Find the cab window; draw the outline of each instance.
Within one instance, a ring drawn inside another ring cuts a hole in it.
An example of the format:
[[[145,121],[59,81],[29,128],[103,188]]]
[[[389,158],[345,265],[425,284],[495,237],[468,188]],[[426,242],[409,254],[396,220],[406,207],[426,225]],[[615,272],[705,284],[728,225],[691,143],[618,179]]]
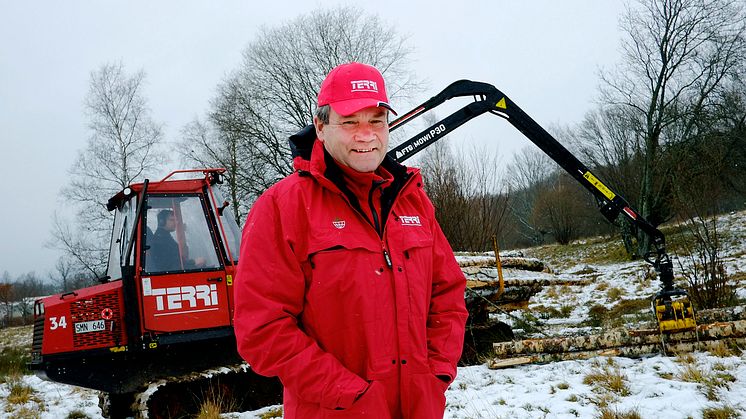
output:
[[[212,232],[207,222],[203,203],[198,195],[181,195],[177,196],[149,196],[147,203],[145,241],[144,264],[146,273],[155,273],[192,270],[215,269],[220,267]]]

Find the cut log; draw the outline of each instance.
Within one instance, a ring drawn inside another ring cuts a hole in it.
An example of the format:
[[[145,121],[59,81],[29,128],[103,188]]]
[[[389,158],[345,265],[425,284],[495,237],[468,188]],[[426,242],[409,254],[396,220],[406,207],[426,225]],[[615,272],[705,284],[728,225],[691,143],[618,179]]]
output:
[[[503,268],[511,268],[530,271],[541,272],[548,272],[549,270],[545,264],[540,259],[533,258],[501,256],[500,260]],[[477,257],[465,259],[459,258],[458,263],[461,268],[472,267],[495,267],[495,258],[491,255],[483,255]]]
[[[617,329],[602,334],[582,336],[523,340],[519,341],[493,343],[496,358],[506,358],[518,355],[543,353],[552,354],[586,351],[593,351],[616,348],[626,346],[634,346],[654,344],[659,344],[661,339],[659,332],[655,329],[648,329],[636,331],[631,331],[624,329]],[[716,340],[727,338],[741,338],[746,337],[746,319],[733,322],[725,322],[701,325],[697,326],[697,332],[688,331],[664,335],[667,342],[674,343]]]
[[[618,356],[635,358],[663,352],[662,345],[658,344],[648,344],[625,346],[604,349],[559,353],[541,353],[508,358],[497,358],[487,361],[488,368],[497,369],[533,363],[537,364],[561,361],[588,359],[600,356]],[[666,353],[671,354],[698,351],[710,351],[715,350],[725,345],[729,347],[737,346],[742,347],[746,344],[746,338],[728,338],[718,340],[672,343],[666,345]]]

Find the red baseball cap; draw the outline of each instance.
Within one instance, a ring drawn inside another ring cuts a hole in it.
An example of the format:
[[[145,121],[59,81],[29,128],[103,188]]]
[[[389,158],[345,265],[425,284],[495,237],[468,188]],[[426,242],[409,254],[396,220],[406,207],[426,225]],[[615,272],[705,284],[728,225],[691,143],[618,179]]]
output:
[[[382,75],[375,67],[357,62],[338,65],[330,72],[322,83],[318,94],[317,101],[318,106],[330,105],[333,110],[343,116],[350,115],[362,109],[370,107],[384,107],[397,114],[389,104]]]

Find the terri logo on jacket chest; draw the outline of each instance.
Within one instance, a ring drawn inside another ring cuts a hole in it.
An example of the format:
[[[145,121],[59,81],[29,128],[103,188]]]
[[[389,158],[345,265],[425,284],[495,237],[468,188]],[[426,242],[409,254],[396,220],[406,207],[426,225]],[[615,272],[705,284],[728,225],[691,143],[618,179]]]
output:
[[[420,216],[399,216],[400,221],[403,226],[421,226],[420,220]]]

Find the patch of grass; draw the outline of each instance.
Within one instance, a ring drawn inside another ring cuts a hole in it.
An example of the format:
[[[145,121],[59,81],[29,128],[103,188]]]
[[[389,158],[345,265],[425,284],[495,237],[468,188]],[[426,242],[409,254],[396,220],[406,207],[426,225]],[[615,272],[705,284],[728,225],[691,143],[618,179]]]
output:
[[[572,313],[574,307],[570,305],[563,305],[559,309],[552,307],[540,306],[538,307],[542,307],[537,311],[537,315],[544,320],[552,318],[568,318]]]
[[[91,418],[87,414],[80,410],[74,410],[70,412],[69,412],[65,419],[89,419]]]
[[[531,312],[537,317],[541,319],[546,320],[556,316],[557,312],[557,309],[543,305],[538,305],[531,308]]]
[[[594,246],[592,251],[589,252],[583,260],[584,263],[591,264],[604,264],[624,262],[631,260],[623,245],[619,240],[611,242],[608,242],[600,246]]]
[[[612,301],[616,301],[620,299],[624,293],[623,290],[617,287],[611,287],[613,288],[609,288],[606,292],[606,296],[608,300]]]
[[[23,407],[16,411],[12,412],[12,417],[15,419],[37,419],[41,418],[41,412],[37,409],[27,407]]]
[[[721,407],[713,407],[707,408],[702,411],[702,419],[736,419],[741,417],[740,413],[733,408],[729,406],[723,406]]]
[[[733,351],[725,342],[719,341],[714,346],[710,348],[709,353],[714,356],[722,358],[729,357],[735,355]]]
[[[730,368],[724,364],[718,362],[713,365],[712,368],[715,371],[726,371]]]
[[[696,363],[696,358],[690,353],[682,353],[677,355],[675,361],[678,363],[683,365],[694,364]]]
[[[201,400],[200,409],[195,419],[219,419],[222,412],[231,412],[236,411],[239,407],[238,401],[233,398],[230,390],[221,386],[210,386],[208,390],[203,393],[199,400]]]
[[[574,242],[567,245],[561,245],[555,244],[536,247],[526,250],[528,256],[539,258],[539,259],[552,261],[558,264],[558,268],[562,269],[566,269],[573,265],[582,264],[589,265],[622,262],[630,260],[620,240],[614,238],[610,241],[608,237],[596,237],[585,239],[582,243]]]
[[[0,353],[0,382],[5,382],[7,377],[28,374],[29,371],[26,365],[30,360],[30,355],[27,348],[9,347],[4,347]]]
[[[611,326],[616,327],[625,325],[625,316],[632,315],[638,321],[643,321],[648,320],[653,317],[650,311],[650,302],[646,297],[641,299],[623,299],[611,308],[608,314],[609,316]]]
[[[568,396],[565,400],[569,402],[577,402],[579,401],[579,397],[575,394],[571,394],[573,395]]]
[[[640,313],[638,312],[642,311],[646,311],[650,310],[650,300],[646,298],[642,298],[640,299],[622,299],[613,307],[611,311],[611,315],[616,317],[620,317],[623,315]]]
[[[588,314],[588,318],[585,323],[590,326],[595,327],[600,327],[604,325],[608,321],[609,317],[609,310],[605,305],[596,304],[589,308]]]
[[[700,385],[700,389],[709,401],[719,401],[719,396],[718,392],[720,388],[728,389],[731,383],[736,382],[736,377],[729,373],[723,371],[713,372],[703,370],[694,363],[689,363],[684,366],[678,376],[679,379],[686,382],[696,383]]]
[[[573,272],[573,274],[578,275],[586,275],[590,274],[597,273],[597,271],[594,267],[587,265],[581,269],[575,272]]]
[[[605,366],[598,365],[588,374],[583,379],[583,383],[592,387],[594,392],[601,393],[605,392],[614,394],[620,396],[627,396],[631,393],[628,387],[628,381],[626,376],[617,365],[616,366],[610,357]]]
[[[270,410],[266,412],[259,415],[260,418],[263,419],[279,418],[283,416],[283,409],[282,407],[278,407],[276,408],[270,409]]]
[[[219,419],[221,414],[221,410],[220,405],[214,402],[209,400],[202,403],[199,411],[197,415],[196,414],[196,419]]]
[[[18,380],[13,380],[8,382],[9,386],[9,394],[6,399],[8,405],[22,405],[27,403],[35,399],[34,395],[35,393],[34,389]]]
[[[570,385],[568,383],[564,382],[557,384],[557,388],[561,390],[565,390],[569,389]]]
[[[555,286],[549,286],[546,291],[545,294],[546,298],[553,300],[558,298],[560,296],[557,292],[557,287]]]
[[[602,419],[643,419],[639,412],[633,410],[625,412],[621,412],[616,410],[612,410],[608,408],[600,408],[597,418]]]
[[[650,304],[648,299],[622,299],[610,309],[607,305],[599,304],[591,306],[588,311],[587,319],[583,324],[593,327],[616,327],[624,325],[624,316],[628,315],[645,313],[645,316],[648,316],[647,312]]]
[[[678,375],[679,379],[686,382],[690,382],[702,384],[706,383],[708,379],[708,375],[701,369],[695,364],[686,364],[682,370]]]

